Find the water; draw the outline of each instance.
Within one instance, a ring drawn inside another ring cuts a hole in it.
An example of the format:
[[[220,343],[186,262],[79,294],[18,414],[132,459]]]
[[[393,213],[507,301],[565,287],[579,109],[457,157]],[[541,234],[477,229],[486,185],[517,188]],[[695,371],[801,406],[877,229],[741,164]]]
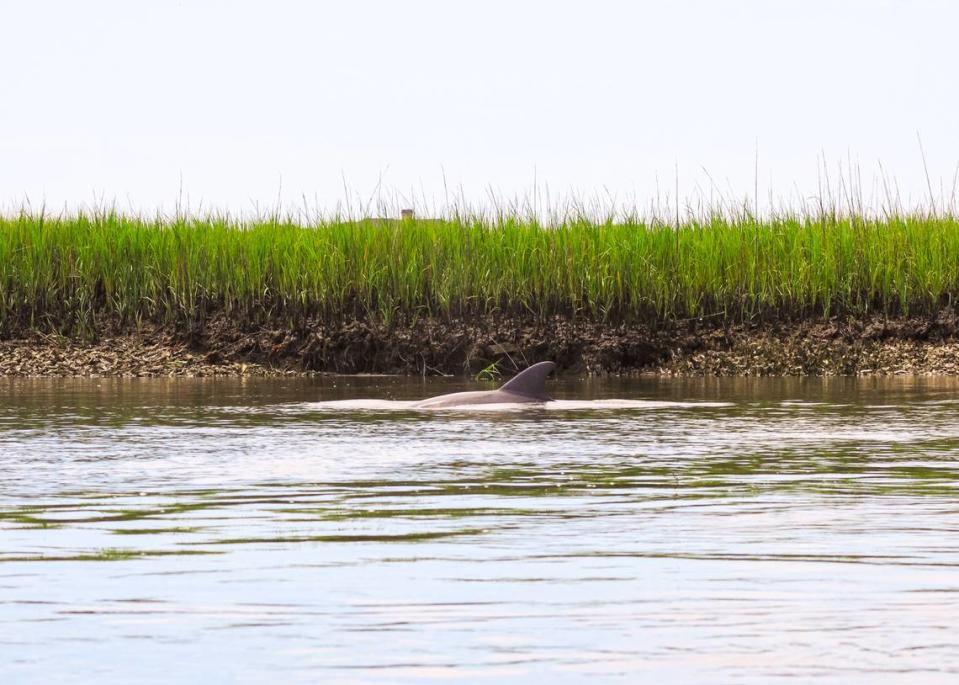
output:
[[[959,384],[951,379],[707,381],[627,380],[551,382],[559,407],[477,412],[416,412],[402,401],[462,388],[461,382],[380,378],[325,380],[184,380],[0,381],[0,682],[263,682],[416,683],[423,682],[954,683],[959,671]]]

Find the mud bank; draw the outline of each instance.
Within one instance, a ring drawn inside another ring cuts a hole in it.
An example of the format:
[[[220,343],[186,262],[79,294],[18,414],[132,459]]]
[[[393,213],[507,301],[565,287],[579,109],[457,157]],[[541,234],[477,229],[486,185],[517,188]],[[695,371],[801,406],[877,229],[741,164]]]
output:
[[[130,376],[293,375],[323,373],[472,374],[494,363],[505,373],[545,359],[556,361],[562,373],[592,374],[735,375],[760,376],[898,374],[959,374],[959,320],[954,309],[944,309],[933,317],[844,319],[754,322],[731,325],[713,321],[690,321],[653,326],[603,323],[562,318],[540,321],[490,317],[480,320],[421,319],[389,325],[362,320],[327,323],[311,322],[297,328],[279,324],[249,329],[222,317],[215,319],[201,331],[188,334],[155,326],[134,332],[109,330],[91,341],[29,332],[0,343],[0,376]]]

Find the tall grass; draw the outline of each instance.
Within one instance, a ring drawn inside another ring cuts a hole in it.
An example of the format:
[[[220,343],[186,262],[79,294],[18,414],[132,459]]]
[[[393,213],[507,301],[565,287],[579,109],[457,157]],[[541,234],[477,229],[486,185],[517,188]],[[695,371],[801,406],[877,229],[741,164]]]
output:
[[[7,333],[27,327],[89,333],[106,320],[131,327],[146,320],[189,327],[200,326],[215,312],[249,324],[284,318],[294,325],[312,318],[329,319],[359,315],[386,321],[418,315],[447,316],[502,313],[544,318],[556,314],[602,320],[655,322],[698,317],[731,319],[885,312],[896,314],[933,311],[959,291],[959,221],[952,217],[915,215],[880,219],[851,216],[791,217],[755,221],[747,217],[692,220],[677,226],[571,220],[547,227],[514,217],[383,222],[328,220],[311,227],[273,220],[243,224],[214,219],[148,220],[108,213],[55,218],[28,214],[0,219],[0,331]]]

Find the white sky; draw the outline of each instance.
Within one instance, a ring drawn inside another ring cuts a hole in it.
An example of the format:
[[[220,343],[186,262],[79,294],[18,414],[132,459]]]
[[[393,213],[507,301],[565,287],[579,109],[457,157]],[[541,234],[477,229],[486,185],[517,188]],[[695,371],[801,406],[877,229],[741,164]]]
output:
[[[821,158],[834,171],[851,160],[861,166],[867,200],[880,160],[906,197],[919,200],[929,195],[916,133],[920,132],[936,194],[950,195],[959,155],[958,3],[949,1],[837,0],[745,0],[633,2],[357,0],[321,2],[3,0],[0,10],[0,199],[9,210],[25,200],[57,209],[114,200],[121,209],[144,212],[174,207],[181,187],[194,210],[212,208],[238,213],[275,205],[279,193],[284,205],[331,209],[345,197],[344,178],[353,198],[379,192],[401,204],[443,204],[445,188],[481,203],[490,189],[500,198],[530,197],[535,180],[540,204],[549,195],[606,196],[642,205],[673,190],[678,172],[680,196],[710,195],[707,171],[722,192],[753,196],[757,149],[759,194],[789,200],[816,193]]]

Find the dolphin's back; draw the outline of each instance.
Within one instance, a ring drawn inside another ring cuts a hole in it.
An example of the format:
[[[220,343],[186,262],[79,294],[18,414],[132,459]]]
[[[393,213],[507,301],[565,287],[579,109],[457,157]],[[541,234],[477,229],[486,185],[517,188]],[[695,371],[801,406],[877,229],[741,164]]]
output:
[[[427,399],[413,404],[413,408],[436,408],[498,403],[521,403],[544,402],[552,400],[545,392],[545,380],[555,367],[554,362],[541,362],[526,369],[496,390],[462,392],[443,395]]]
[[[453,407],[508,402],[508,399],[503,399],[495,389],[494,391],[471,391],[446,394],[426,399],[414,404],[414,408],[436,408]]]
[[[546,361],[532,365],[514,377],[498,389],[502,392],[507,392],[521,395],[543,401],[547,401],[551,399],[546,392],[545,387],[546,378],[555,368],[555,362]]]

